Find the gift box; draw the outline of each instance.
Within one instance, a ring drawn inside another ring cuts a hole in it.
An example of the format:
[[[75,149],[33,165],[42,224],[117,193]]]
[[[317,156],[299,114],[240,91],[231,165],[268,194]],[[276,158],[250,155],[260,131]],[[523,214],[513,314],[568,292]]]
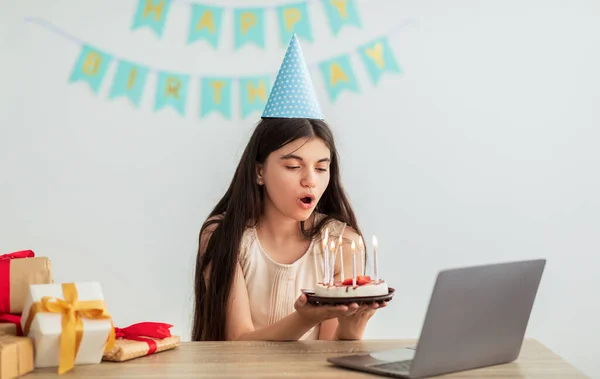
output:
[[[0,314],[0,334],[7,334],[15,336],[22,336],[22,332],[20,323],[21,317],[20,315],[6,314]]]
[[[21,334],[22,333],[18,333],[17,326],[16,324],[8,323],[0,323],[0,335],[4,334],[16,336],[20,336]]]
[[[0,314],[21,314],[24,307],[24,303],[28,290],[30,284],[49,284],[53,282],[52,275],[51,263],[49,259],[45,257],[36,257],[33,251],[29,250],[26,250],[3,255],[0,255]]]
[[[141,357],[176,348],[180,345],[180,336],[172,336],[169,329],[172,325],[163,323],[147,322],[142,322],[123,328],[115,328],[115,342],[114,347],[104,353],[103,360],[108,361],[121,362],[136,358]]]
[[[83,364],[95,364],[100,363],[105,349],[111,349],[114,342],[114,329],[111,317],[106,310],[100,283],[92,282],[35,285],[30,285],[29,290],[21,320],[23,334],[33,339],[36,354],[34,364],[36,368],[51,367],[58,367],[59,374],[69,371],[76,365]]]
[[[34,350],[32,340],[25,337],[18,337],[4,334],[0,334],[0,379],[10,379],[19,377],[34,370]]]

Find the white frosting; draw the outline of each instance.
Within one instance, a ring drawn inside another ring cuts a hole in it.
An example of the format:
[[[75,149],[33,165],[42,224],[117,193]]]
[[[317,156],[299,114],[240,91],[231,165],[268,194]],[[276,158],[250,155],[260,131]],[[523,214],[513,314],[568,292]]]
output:
[[[346,297],[365,297],[386,295],[389,293],[387,283],[381,280],[377,284],[373,281],[370,283],[354,287],[351,285],[346,286],[338,283],[334,286],[323,285],[322,283],[318,283],[315,289],[315,295],[321,297],[343,298]]]

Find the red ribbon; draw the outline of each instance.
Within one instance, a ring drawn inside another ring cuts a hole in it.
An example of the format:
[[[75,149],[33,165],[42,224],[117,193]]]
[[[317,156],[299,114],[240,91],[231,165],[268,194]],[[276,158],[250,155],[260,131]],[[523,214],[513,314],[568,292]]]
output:
[[[24,250],[6,254],[0,256],[0,314],[6,313],[10,313],[10,263],[12,259],[26,258],[30,258],[36,256],[32,250]]]
[[[5,322],[14,324],[16,327],[17,332],[17,336],[22,336],[21,319],[21,315],[5,313],[1,314],[0,315],[0,322]]]
[[[30,258],[35,256],[34,252],[31,250],[22,250],[24,251],[19,251],[2,255],[0,255],[0,260],[7,260],[21,258]]]
[[[164,323],[148,322],[143,322],[137,323],[124,328],[115,327],[115,338],[120,338],[145,342],[148,344],[149,348],[147,355],[153,354],[157,349],[156,341],[149,338],[143,338],[148,337],[159,339],[170,337],[171,335],[169,328],[170,328],[174,325]]]

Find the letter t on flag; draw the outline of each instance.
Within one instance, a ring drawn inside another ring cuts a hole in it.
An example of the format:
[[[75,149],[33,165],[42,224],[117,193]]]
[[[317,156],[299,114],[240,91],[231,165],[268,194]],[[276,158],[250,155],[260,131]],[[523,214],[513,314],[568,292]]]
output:
[[[211,78],[201,78],[201,106],[200,113],[201,117],[206,115],[213,111],[219,112],[229,119],[231,118],[232,86],[232,78],[219,78],[213,77]]]

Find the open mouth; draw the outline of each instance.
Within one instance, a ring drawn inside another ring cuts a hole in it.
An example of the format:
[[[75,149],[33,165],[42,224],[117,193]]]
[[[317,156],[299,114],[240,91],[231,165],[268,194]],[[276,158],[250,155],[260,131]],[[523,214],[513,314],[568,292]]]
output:
[[[315,201],[315,196],[311,194],[302,194],[304,195],[298,198],[298,199],[302,207],[306,209],[310,208]]]
[[[313,199],[311,197],[308,196],[300,198],[300,201],[303,203],[308,205],[312,203]]]

